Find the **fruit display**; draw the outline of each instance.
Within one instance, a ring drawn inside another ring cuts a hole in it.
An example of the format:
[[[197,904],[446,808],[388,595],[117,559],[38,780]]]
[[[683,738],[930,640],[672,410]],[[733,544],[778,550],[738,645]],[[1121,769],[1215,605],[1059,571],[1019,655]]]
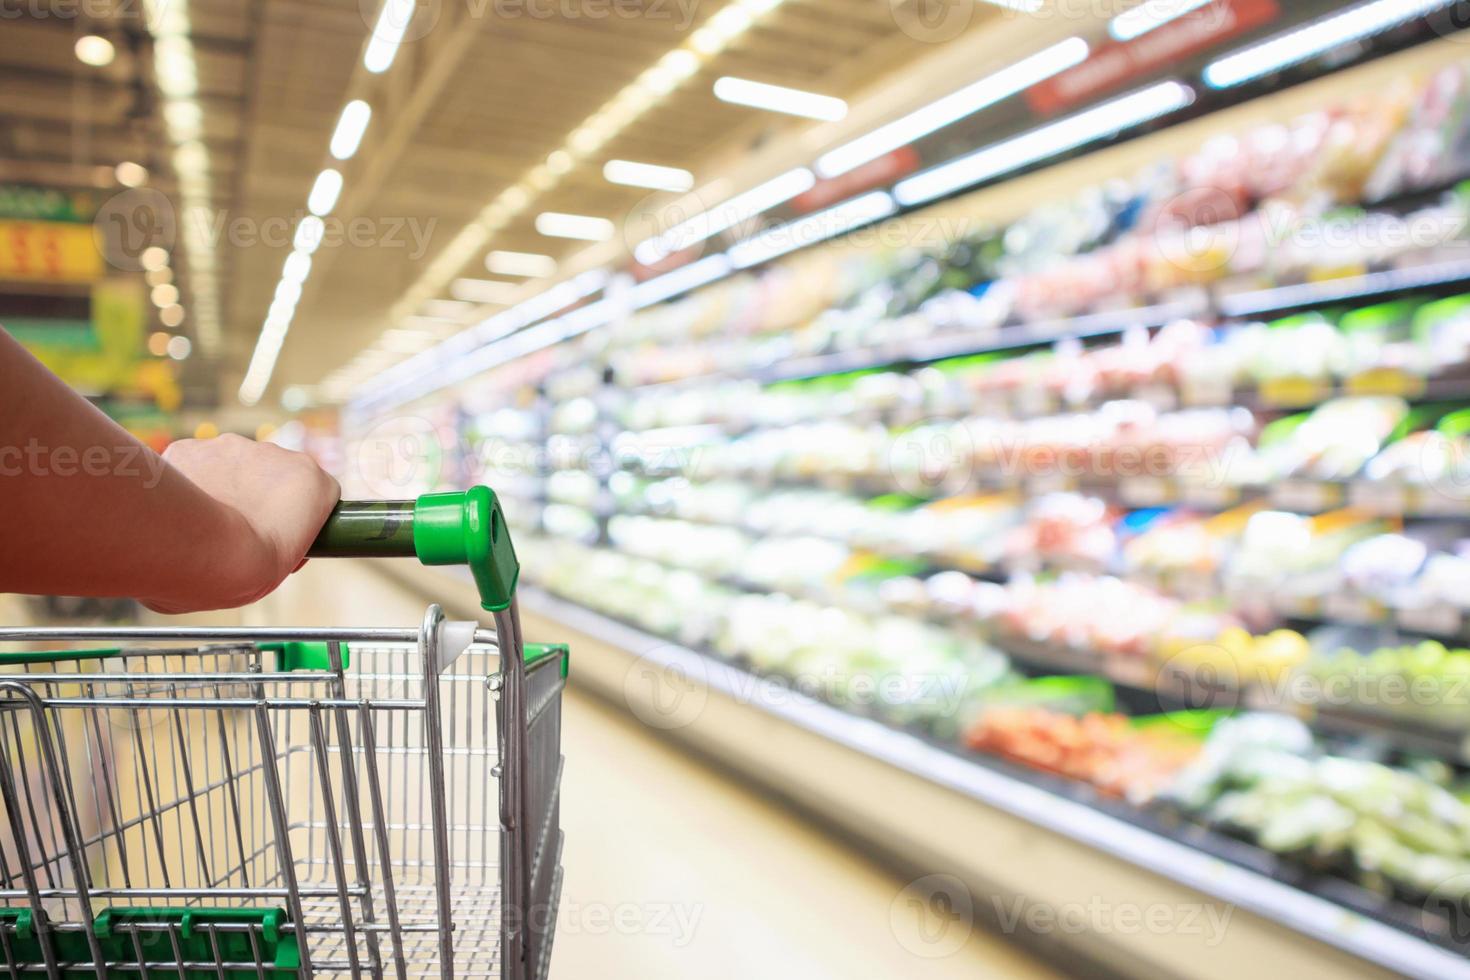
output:
[[[1200,732],[1183,726],[1153,723],[1115,713],[1093,713],[1078,717],[1042,707],[997,707],[986,710],[964,734],[965,745],[974,750],[998,755],[1034,768],[1091,784],[1105,795],[1145,804],[1172,783],[1181,769],[1200,751]]]

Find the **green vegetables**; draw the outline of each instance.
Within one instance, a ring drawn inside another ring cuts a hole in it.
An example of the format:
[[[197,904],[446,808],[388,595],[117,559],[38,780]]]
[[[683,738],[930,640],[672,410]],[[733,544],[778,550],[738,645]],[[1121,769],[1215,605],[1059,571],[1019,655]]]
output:
[[[1361,885],[1383,892],[1397,890],[1452,903],[1470,897],[1470,807],[1449,788],[1425,775],[1447,776],[1445,767],[1417,771],[1364,760],[1313,753],[1310,733],[1299,721],[1283,716],[1252,715],[1220,722],[1199,758],[1185,769],[1165,797],[1215,823],[1244,834],[1264,848],[1324,868],[1348,866]]]

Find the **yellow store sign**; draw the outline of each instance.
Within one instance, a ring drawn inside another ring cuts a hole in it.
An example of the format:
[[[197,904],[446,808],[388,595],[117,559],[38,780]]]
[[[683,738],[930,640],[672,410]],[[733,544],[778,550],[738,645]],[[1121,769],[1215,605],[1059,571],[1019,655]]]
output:
[[[18,221],[0,220],[0,280],[84,283],[95,281],[103,274],[104,264],[90,224],[82,224],[42,221]]]

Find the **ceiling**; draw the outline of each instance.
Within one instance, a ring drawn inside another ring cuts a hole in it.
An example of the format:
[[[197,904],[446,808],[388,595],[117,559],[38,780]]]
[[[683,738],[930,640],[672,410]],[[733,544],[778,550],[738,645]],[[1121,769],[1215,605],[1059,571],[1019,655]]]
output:
[[[491,234],[467,237],[466,226],[545,163],[575,129],[734,0],[420,0],[391,68],[374,76],[362,67],[377,0],[75,0],[28,0],[27,15],[0,25],[0,181],[115,189],[110,169],[122,159],[147,165],[151,185],[169,195],[186,221],[202,214],[214,280],[193,275],[205,260],[181,242],[173,263],[190,311],[211,286],[219,297],[219,341],[188,364],[188,389],[195,401],[234,402],[316,174],[331,163],[346,180],[329,229],[344,233],[319,248],[266,397],[273,402],[286,385],[313,385],[348,362],[429,297],[445,297],[452,277],[490,278],[481,261],[490,248],[549,254],[568,268],[624,250],[650,231],[634,218],[651,192],[612,184],[602,177],[603,161],[623,158],[691,169],[701,186],[776,146],[791,146],[827,125],[723,103],[710,93],[715,77],[734,75],[855,99],[886,77],[990,28],[1014,28],[1022,16],[978,1],[936,35],[916,28],[911,4],[935,0],[788,0],[764,15],[598,149],[583,156]],[[207,190],[187,200],[176,169],[178,133],[165,118],[159,90],[158,34],[146,17],[151,4],[185,5],[208,161]],[[603,245],[542,236],[532,223],[543,210],[601,216],[628,230]],[[360,151],[344,164],[332,162],[326,147],[344,103],[365,98],[375,111]],[[72,51],[76,36],[101,32],[117,45],[117,60],[103,69],[82,65]],[[1066,27],[1038,23],[1038,34]],[[540,288],[525,282],[522,297]]]

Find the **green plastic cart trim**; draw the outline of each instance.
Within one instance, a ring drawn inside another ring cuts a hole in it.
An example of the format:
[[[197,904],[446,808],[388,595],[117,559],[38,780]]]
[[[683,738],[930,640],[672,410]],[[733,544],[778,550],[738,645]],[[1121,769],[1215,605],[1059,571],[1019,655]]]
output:
[[[498,612],[510,607],[518,581],[519,567],[498,497],[488,487],[477,486],[462,492],[426,494],[418,498],[413,509],[413,543],[415,554],[426,565],[468,565],[477,587],[482,605],[487,611]]]
[[[180,951],[186,961],[205,963],[214,962],[215,951],[208,925],[257,926],[260,930],[258,945],[267,976],[280,980],[298,975],[300,964],[298,941],[294,933],[282,934],[282,926],[289,921],[284,909],[179,907],[110,908],[97,916],[93,924],[94,935],[101,941],[104,954],[110,962],[133,965],[140,963],[130,925],[169,925],[178,927]],[[247,932],[229,930],[216,933],[220,961],[228,963],[255,963],[255,953]],[[173,943],[165,932],[140,935],[144,958],[142,964],[175,962]],[[182,971],[187,980],[207,980],[218,975],[213,968]],[[227,969],[224,974],[232,980],[246,980],[257,975],[253,966],[247,969]],[[109,976],[138,976],[138,969],[109,969]],[[178,976],[179,970],[159,970],[160,975]]]
[[[77,660],[96,660],[119,656],[122,652],[120,647],[53,651],[13,651],[0,653],[0,665],[49,664]]]
[[[332,671],[332,667],[328,643],[320,641],[287,641],[257,644],[259,650],[277,654],[276,671],[281,672],[293,672],[301,670]],[[350,651],[347,643],[340,643],[342,669],[350,666]]]
[[[528,667],[549,657],[556,656],[561,656],[561,677],[566,678],[569,673],[570,650],[567,644],[546,644],[526,643],[524,650],[524,661]]]

